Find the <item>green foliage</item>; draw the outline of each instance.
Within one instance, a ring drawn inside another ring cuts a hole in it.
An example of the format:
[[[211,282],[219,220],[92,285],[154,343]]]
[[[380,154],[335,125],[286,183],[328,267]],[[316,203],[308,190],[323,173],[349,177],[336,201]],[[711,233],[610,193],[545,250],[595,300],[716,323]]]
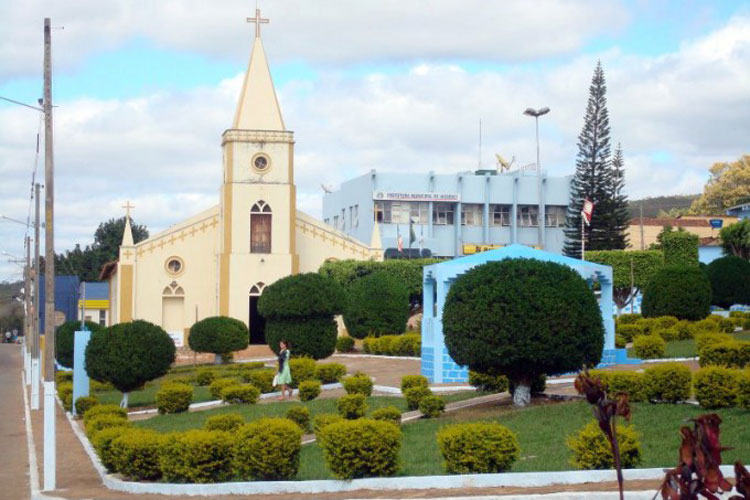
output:
[[[167,333],[160,327],[143,320],[136,320],[131,322],[116,324],[103,331],[94,331],[86,348],[86,371],[92,379],[109,382],[121,392],[129,392],[140,387],[145,383],[165,375],[174,361],[176,352],[174,343]]]
[[[343,421],[330,424],[324,428],[320,434],[319,442],[324,454],[325,461],[334,476],[340,479],[349,479],[367,477],[379,477],[396,475],[399,467],[399,454],[402,436],[399,427],[387,422],[369,419],[362,419],[354,421]]]
[[[205,386],[210,385],[217,376],[216,371],[210,368],[200,368],[196,370],[195,380],[197,385],[201,386]]]
[[[432,395],[432,393],[429,387],[415,386],[403,391],[403,395],[407,402],[407,406],[409,410],[415,410],[419,408],[419,403],[426,397]]]
[[[322,363],[315,366],[314,377],[324,384],[336,383],[346,374],[347,370],[345,365],[338,363]]]
[[[99,404],[99,399],[95,396],[82,396],[75,400],[75,411],[76,415],[81,416],[85,414],[89,409]]]
[[[695,397],[702,407],[708,409],[728,407],[733,407],[737,403],[738,389],[738,378],[740,371],[724,367],[716,366],[710,366],[699,369],[694,375],[693,382]]]
[[[351,420],[361,418],[364,416],[367,409],[366,396],[359,393],[352,394],[348,394],[340,397],[336,403],[338,412],[343,418]]]
[[[107,404],[105,405],[97,405],[86,410],[83,414],[84,422],[84,426],[92,419],[99,416],[104,415],[114,415],[119,416],[124,419],[127,417],[127,410],[116,405]]]
[[[311,380],[315,380],[315,376],[316,364],[314,360],[309,358],[298,358],[290,360],[290,369],[293,381],[293,384],[299,384],[305,381]]]
[[[643,318],[636,321],[635,325],[641,328],[642,334],[647,335],[653,333],[657,327],[657,322],[656,318]]]
[[[750,342],[744,342],[732,340],[706,345],[700,352],[700,357],[699,362],[701,367],[711,365],[718,365],[733,368],[742,368],[750,363]]]
[[[299,384],[298,389],[299,399],[304,402],[311,401],[315,399],[320,395],[321,391],[321,382],[317,380],[309,380],[303,382]]]
[[[73,386],[72,382],[66,382],[57,386],[57,392],[58,396],[62,402],[65,410],[69,412],[72,411],[72,404]]]
[[[611,266],[613,273],[613,299],[618,307],[623,308],[631,301],[633,296],[645,288],[651,278],[663,265],[663,256],[661,252],[652,250],[638,251],[612,250],[586,251],[586,260],[597,263]]]
[[[296,405],[289,408],[286,413],[286,418],[292,421],[299,426],[303,433],[308,433],[310,430],[311,417],[310,410],[306,406],[300,405]]]
[[[323,429],[330,424],[340,422],[344,420],[344,418],[337,414],[326,413],[322,413],[315,416],[313,420],[313,427],[316,437],[318,437]]]
[[[55,381],[57,385],[62,384],[66,382],[71,382],[72,384],[73,378],[73,371],[57,371],[55,374]]]
[[[438,418],[445,410],[445,402],[442,397],[435,395],[430,395],[423,397],[419,403],[418,410],[427,418]]]
[[[706,274],[711,284],[712,292],[712,304],[725,309],[735,304],[750,304],[750,261],[733,255],[729,255],[712,261],[706,268]]]
[[[592,470],[612,469],[614,465],[614,459],[609,441],[596,422],[592,421],[577,433],[567,439],[566,443],[572,453],[571,464],[578,469]],[[632,425],[617,425],[616,432],[622,466],[624,468],[634,468],[638,466],[641,460],[641,451],[637,433]]]
[[[616,333],[624,338],[628,342],[632,342],[636,336],[642,335],[644,334],[643,327],[638,324],[616,324]]]
[[[81,321],[67,321],[56,328],[55,335],[55,358],[59,364],[67,368],[74,368],[74,333],[81,329]],[[88,331],[103,331],[107,328],[96,323],[91,321],[86,321],[85,326]]]
[[[636,337],[633,342],[633,347],[637,356],[643,359],[652,359],[663,358],[665,354],[666,344],[665,340],[658,335],[653,334],[651,335],[644,335]]]
[[[622,336],[616,333],[615,338],[615,347],[618,348],[625,348],[627,344],[627,340]]]
[[[506,392],[509,388],[509,383],[506,375],[487,373],[482,373],[471,370],[469,372],[469,384],[477,388],[477,390],[484,392],[499,393]]]
[[[222,391],[222,398],[225,403],[253,404],[256,403],[261,393],[257,387],[251,384],[236,384],[225,387]]]
[[[721,317],[718,322],[719,331],[726,333],[734,333],[735,325],[733,321],[727,318]]]
[[[229,378],[224,377],[215,379],[210,385],[209,388],[210,393],[214,399],[222,399],[223,395],[223,391],[226,387],[238,384],[236,380]]]
[[[537,394],[544,393],[546,386],[546,374],[540,374],[531,379],[531,394]],[[513,380],[509,380],[509,385],[508,390],[512,397],[515,391],[516,384]]]
[[[429,381],[426,376],[418,375],[406,375],[402,377],[400,384],[400,388],[402,393],[409,389],[413,387],[420,387],[429,388]]]
[[[96,451],[102,464],[111,472],[116,472],[114,457],[111,452],[111,445],[112,441],[120,436],[120,435],[129,430],[129,426],[117,426],[115,427],[108,427],[96,432],[90,440],[92,445]]]
[[[362,394],[365,396],[369,396],[372,394],[373,386],[374,385],[370,377],[363,373],[357,373],[357,374],[343,378],[341,383],[348,394]]]
[[[448,294],[443,313],[443,331],[448,352],[456,363],[478,372],[494,370],[507,376],[510,380],[529,381],[544,373],[553,375],[577,370],[582,365],[596,365],[600,361],[603,345],[604,331],[601,314],[596,298],[580,275],[567,266],[533,259],[506,259],[477,266],[456,279]]]
[[[342,353],[348,353],[354,351],[355,342],[353,338],[349,336],[339,336],[336,341],[336,348],[337,352]]]
[[[746,260],[750,260],[750,219],[747,218],[727,226],[721,229],[719,233],[723,249],[725,254],[737,256]]]
[[[371,354],[395,356],[419,356],[421,352],[421,335],[416,333],[406,333],[401,335],[385,335],[378,337],[366,337],[363,341],[363,349],[365,353]]]
[[[676,326],[666,328],[657,328],[655,331],[655,335],[657,335],[667,342],[679,339],[680,333]]]
[[[274,388],[273,385],[273,381],[275,374],[275,370],[269,370],[263,369],[261,370],[256,370],[246,371],[242,373],[242,378],[259,389],[262,394],[273,392]]]
[[[401,425],[401,413],[399,409],[394,406],[387,406],[374,411],[369,417],[374,420],[378,420],[390,422],[396,425]]]
[[[112,441],[110,445],[110,451],[115,470],[128,479],[140,481],[158,479],[161,475],[161,470],[159,466],[159,457],[164,441],[164,437],[155,431],[132,428],[123,433]]]
[[[643,317],[639,314],[624,313],[617,317],[617,324],[620,325],[629,324],[633,324]],[[647,284],[648,280],[643,285]]]
[[[670,226],[662,232],[661,239],[662,248],[664,256],[664,262],[665,266],[686,266],[698,268],[698,253],[699,239],[698,235],[687,232],[682,227],[675,231],[674,232]]]
[[[447,472],[455,474],[490,473],[497,473],[509,470],[520,454],[520,447],[516,435],[506,427],[494,422],[476,422],[451,425],[447,425],[439,430],[437,434],[437,441],[444,460],[444,466]]]
[[[696,335],[695,338],[696,350],[699,356],[703,356],[703,351],[709,346],[727,342],[731,342],[735,339],[730,335],[713,331],[709,331]]]
[[[160,454],[160,467],[165,480],[169,482],[210,483],[225,481],[231,478],[232,474],[231,461],[231,455],[233,444],[229,434],[221,431],[197,430],[190,430],[183,433],[172,434],[166,438]]]
[[[601,380],[608,395],[612,398],[618,394],[627,393],[631,402],[642,402],[648,400],[647,393],[647,383],[644,374],[639,372],[627,371],[591,370],[590,375]]]
[[[747,410],[750,410],[750,368],[744,370],[740,373],[738,375],[737,398],[737,402],[739,406]]]
[[[289,318],[275,318],[267,321],[265,332],[267,344],[277,354],[280,341],[286,339],[292,344],[291,351],[293,356],[303,356],[315,359],[325,359],[334,353],[338,329],[337,324],[332,315],[322,317],[312,317],[307,319]]]
[[[644,373],[646,389],[648,395],[648,399],[672,403],[676,403],[685,401],[691,396],[692,382],[692,375],[690,369],[685,365],[678,363],[665,363],[652,366],[647,368]]]
[[[184,412],[188,410],[193,398],[193,387],[186,384],[172,382],[163,384],[155,396],[157,408],[160,414],[167,414]]]
[[[115,414],[111,414],[102,414],[91,417],[87,420],[84,420],[84,427],[87,435],[90,439],[100,431],[106,428],[115,427],[130,427],[131,424],[126,417]]]
[[[656,318],[656,323],[657,329],[667,329],[675,326],[679,321],[677,317],[671,316],[661,316]]]
[[[656,274],[646,288],[642,303],[642,310],[645,317],[654,317],[670,315],[680,319],[699,320],[708,316],[710,312],[711,298],[711,285],[706,276],[697,266],[677,266],[665,267]]]
[[[284,418],[263,418],[242,426],[234,435],[233,465],[234,475],[243,480],[291,480],[297,475],[299,468],[299,460],[302,432],[294,422]]]
[[[245,420],[242,415],[235,413],[215,415],[206,419],[204,423],[203,428],[208,431],[221,431],[232,432],[245,424]]]
[[[244,349],[248,346],[249,332],[245,323],[234,318],[222,316],[215,316],[206,318],[195,323],[190,329],[188,340],[189,347],[196,352],[205,352],[217,354],[223,354]]]
[[[684,320],[680,320],[674,327],[677,331],[679,340],[684,340],[689,339],[694,337],[694,332],[691,322]]]
[[[346,308],[344,312],[344,320],[349,336],[356,338],[364,338],[368,336],[379,336],[391,333],[400,333],[404,331],[409,314],[409,292],[402,282],[390,274],[382,272],[375,272],[355,281],[348,289]]]

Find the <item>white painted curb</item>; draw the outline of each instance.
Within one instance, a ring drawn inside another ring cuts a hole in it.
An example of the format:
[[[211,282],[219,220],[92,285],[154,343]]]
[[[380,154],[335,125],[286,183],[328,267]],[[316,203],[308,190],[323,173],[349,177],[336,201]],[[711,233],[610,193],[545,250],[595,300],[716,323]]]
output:
[[[331,356],[333,358],[338,357],[355,359],[359,358],[378,359],[406,360],[421,361],[421,357],[405,356],[378,355],[365,353],[359,354],[351,354],[337,353]]]
[[[685,357],[681,358],[668,358],[650,359],[646,359],[642,360],[644,364],[647,363],[660,363],[673,362],[694,361],[698,361],[700,357]]]

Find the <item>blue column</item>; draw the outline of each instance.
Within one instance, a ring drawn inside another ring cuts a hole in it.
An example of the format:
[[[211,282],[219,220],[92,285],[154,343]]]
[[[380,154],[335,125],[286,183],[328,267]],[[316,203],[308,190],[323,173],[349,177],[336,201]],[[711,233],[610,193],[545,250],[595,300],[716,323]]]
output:
[[[490,189],[490,183],[491,177],[485,173],[485,191],[484,200],[483,223],[483,244],[490,244],[489,237],[489,211]]]
[[[611,279],[607,280],[600,278],[599,281],[601,286],[600,305],[605,331],[605,335],[604,350],[615,349],[615,330],[613,316],[613,292]]]
[[[89,395],[89,378],[85,368],[85,350],[91,336],[91,331],[76,331],[74,334],[74,359],[73,382],[73,412],[75,415],[75,401],[80,397]]]
[[[427,377],[431,382],[435,382],[435,325],[433,315],[434,298],[435,288],[435,281],[430,277],[425,276],[423,282],[423,317],[421,325],[421,374]]]
[[[439,275],[436,277],[437,295],[437,316],[433,319],[434,325],[435,333],[440,332],[434,336],[434,383],[443,383],[444,359],[448,355],[444,355],[445,345],[442,327],[442,319],[443,309],[449,286],[444,277]]]
[[[511,219],[511,243],[515,244],[518,242],[517,229],[517,220],[518,200],[519,180],[518,176],[518,172],[516,172],[516,175],[513,181],[512,196]]]

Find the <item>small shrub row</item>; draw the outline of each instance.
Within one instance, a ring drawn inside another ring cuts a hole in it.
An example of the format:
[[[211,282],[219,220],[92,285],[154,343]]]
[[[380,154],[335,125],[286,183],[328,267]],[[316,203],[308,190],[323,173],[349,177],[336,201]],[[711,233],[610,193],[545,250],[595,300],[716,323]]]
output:
[[[690,397],[692,380],[690,369],[686,366],[679,363],[665,363],[649,367],[643,372],[591,370],[591,375],[601,380],[607,392],[612,396],[622,393],[628,394],[630,401],[638,402],[651,401],[659,401],[673,403],[685,401]]]
[[[193,395],[193,387],[189,385],[181,383],[172,382],[164,384],[156,394],[155,399],[159,414],[165,414],[178,413],[187,411],[192,401]]]
[[[366,337],[363,341],[363,349],[365,353],[379,355],[402,356],[420,356],[421,352],[421,336],[416,333],[407,333],[402,335],[387,335],[379,337]]]
[[[750,342],[746,342],[734,340],[725,340],[718,342],[704,345],[702,350],[700,350],[700,356],[699,360],[700,366],[717,365],[733,368],[742,368],[750,364]]]
[[[508,378],[504,375],[499,374],[481,373],[473,371],[469,371],[469,384],[477,388],[477,390],[484,392],[501,393],[509,390],[509,383]]]
[[[741,370],[729,368],[722,366],[708,366],[697,371],[694,376],[693,383],[696,399],[703,408],[712,409],[739,406],[750,410],[750,369]]]

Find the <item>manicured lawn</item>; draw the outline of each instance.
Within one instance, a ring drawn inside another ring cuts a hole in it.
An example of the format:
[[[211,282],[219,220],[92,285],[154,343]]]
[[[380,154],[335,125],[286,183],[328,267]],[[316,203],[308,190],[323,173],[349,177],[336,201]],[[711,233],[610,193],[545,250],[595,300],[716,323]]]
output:
[[[670,341],[666,346],[665,357],[670,358],[693,357],[697,356],[696,346],[693,339]],[[745,341],[750,340],[750,331],[743,331],[732,335],[737,339]],[[628,347],[628,357],[637,357],[633,349]]]

